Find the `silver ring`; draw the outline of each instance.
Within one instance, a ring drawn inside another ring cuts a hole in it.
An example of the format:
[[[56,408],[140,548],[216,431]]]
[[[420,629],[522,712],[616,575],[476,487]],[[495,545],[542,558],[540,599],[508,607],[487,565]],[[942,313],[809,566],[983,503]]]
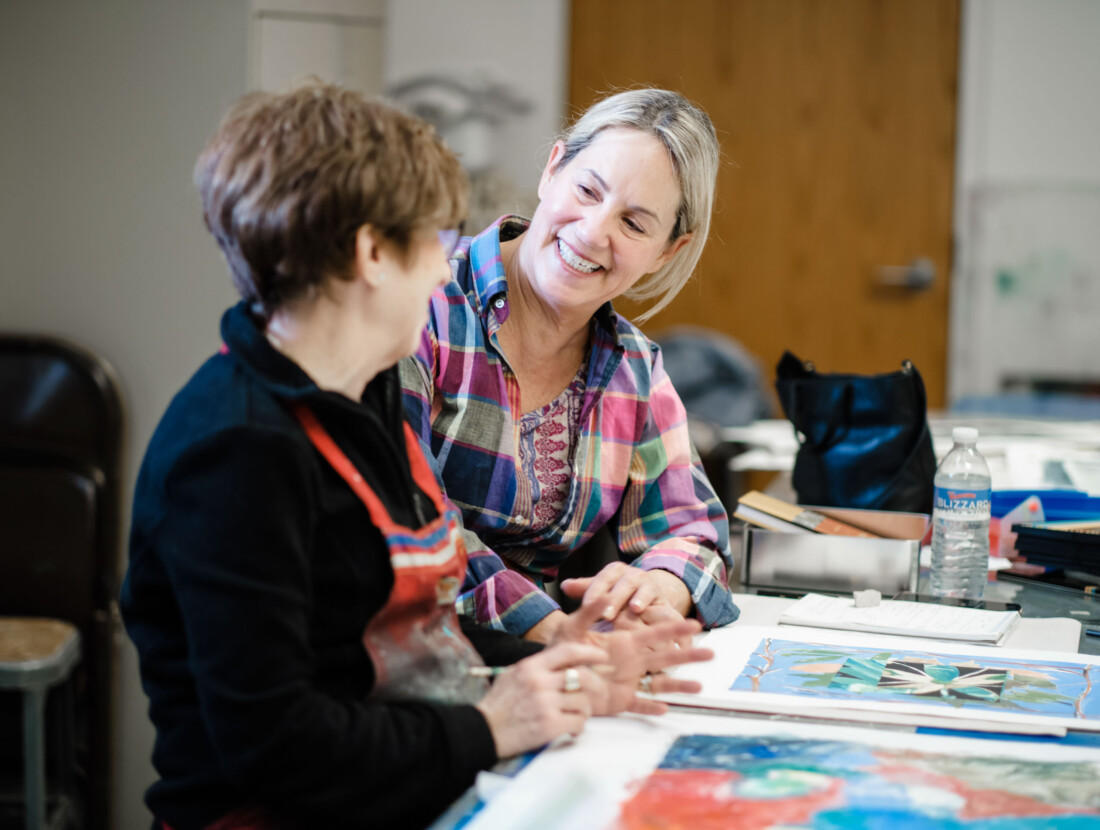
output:
[[[641,677],[638,685],[639,691],[640,691],[646,694],[653,694],[652,683],[653,678],[651,674],[647,673]]]
[[[566,693],[578,692],[581,688],[581,680],[579,671],[575,668],[570,667],[564,670],[563,686],[562,690]]]

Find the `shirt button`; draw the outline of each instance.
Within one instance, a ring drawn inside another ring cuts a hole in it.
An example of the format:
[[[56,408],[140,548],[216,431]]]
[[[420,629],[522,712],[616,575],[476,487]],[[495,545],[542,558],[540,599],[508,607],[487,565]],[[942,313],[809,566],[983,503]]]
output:
[[[505,305],[506,300],[502,297],[499,297],[494,300],[493,304],[496,309],[502,309]]]

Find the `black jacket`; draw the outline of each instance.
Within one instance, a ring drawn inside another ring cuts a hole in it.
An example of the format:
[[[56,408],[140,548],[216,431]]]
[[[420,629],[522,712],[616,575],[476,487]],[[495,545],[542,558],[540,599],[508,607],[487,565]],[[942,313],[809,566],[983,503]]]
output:
[[[284,402],[303,399],[399,522],[415,527],[436,516],[433,506],[411,480],[403,439],[401,393],[394,369],[372,380],[359,403],[319,389],[298,366],[271,348],[242,303],[223,316],[222,337],[229,350],[211,357],[173,400],[150,442],[135,490],[128,570],[120,596],[124,621],[139,651],[141,675],[157,734],[153,760],[160,778],[146,793],[151,811],[176,830],[198,829],[237,807],[256,803],[305,826],[415,826],[427,824],[496,759],[491,733],[476,708],[419,702],[366,703],[374,676],[360,639],[367,622],[384,604],[394,582],[385,542],[360,501],[314,448]],[[508,663],[536,649],[533,645],[472,631],[476,644],[490,663]]]

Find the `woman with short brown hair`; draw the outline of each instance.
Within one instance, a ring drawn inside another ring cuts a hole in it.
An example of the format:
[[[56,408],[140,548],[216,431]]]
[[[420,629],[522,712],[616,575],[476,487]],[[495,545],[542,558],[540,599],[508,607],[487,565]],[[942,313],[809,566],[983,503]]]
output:
[[[466,205],[465,182],[456,161],[423,122],[334,86],[312,84],[281,95],[254,93],[232,108],[195,168],[206,221],[224,253],[242,300],[222,317],[223,348],[203,365],[172,401],[147,448],[135,493],[128,570],[120,598],[124,621],[134,642],[157,736],[153,759],[159,777],[145,796],[159,829],[424,826],[496,759],[539,747],[560,734],[579,732],[593,713],[656,710],[633,694],[642,672],[699,657],[702,652],[677,654],[663,642],[696,629],[671,626],[651,637],[586,643],[589,618],[575,617],[574,633],[547,650],[471,626],[463,633],[453,604],[467,566],[455,509],[445,499],[404,418],[395,362],[413,351],[426,320],[428,297],[449,278],[448,261]],[[514,665],[488,685],[486,664]],[[668,692],[690,688],[664,677]]]

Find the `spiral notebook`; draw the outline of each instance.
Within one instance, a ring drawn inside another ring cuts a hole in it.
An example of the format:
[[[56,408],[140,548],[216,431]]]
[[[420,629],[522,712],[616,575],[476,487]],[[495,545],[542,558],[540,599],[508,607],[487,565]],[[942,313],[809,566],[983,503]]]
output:
[[[915,602],[884,600],[874,607],[856,607],[852,598],[828,596],[810,593],[785,610],[778,620],[782,624],[959,641],[1001,646],[1017,625],[1021,616],[1018,611],[995,611]]]

